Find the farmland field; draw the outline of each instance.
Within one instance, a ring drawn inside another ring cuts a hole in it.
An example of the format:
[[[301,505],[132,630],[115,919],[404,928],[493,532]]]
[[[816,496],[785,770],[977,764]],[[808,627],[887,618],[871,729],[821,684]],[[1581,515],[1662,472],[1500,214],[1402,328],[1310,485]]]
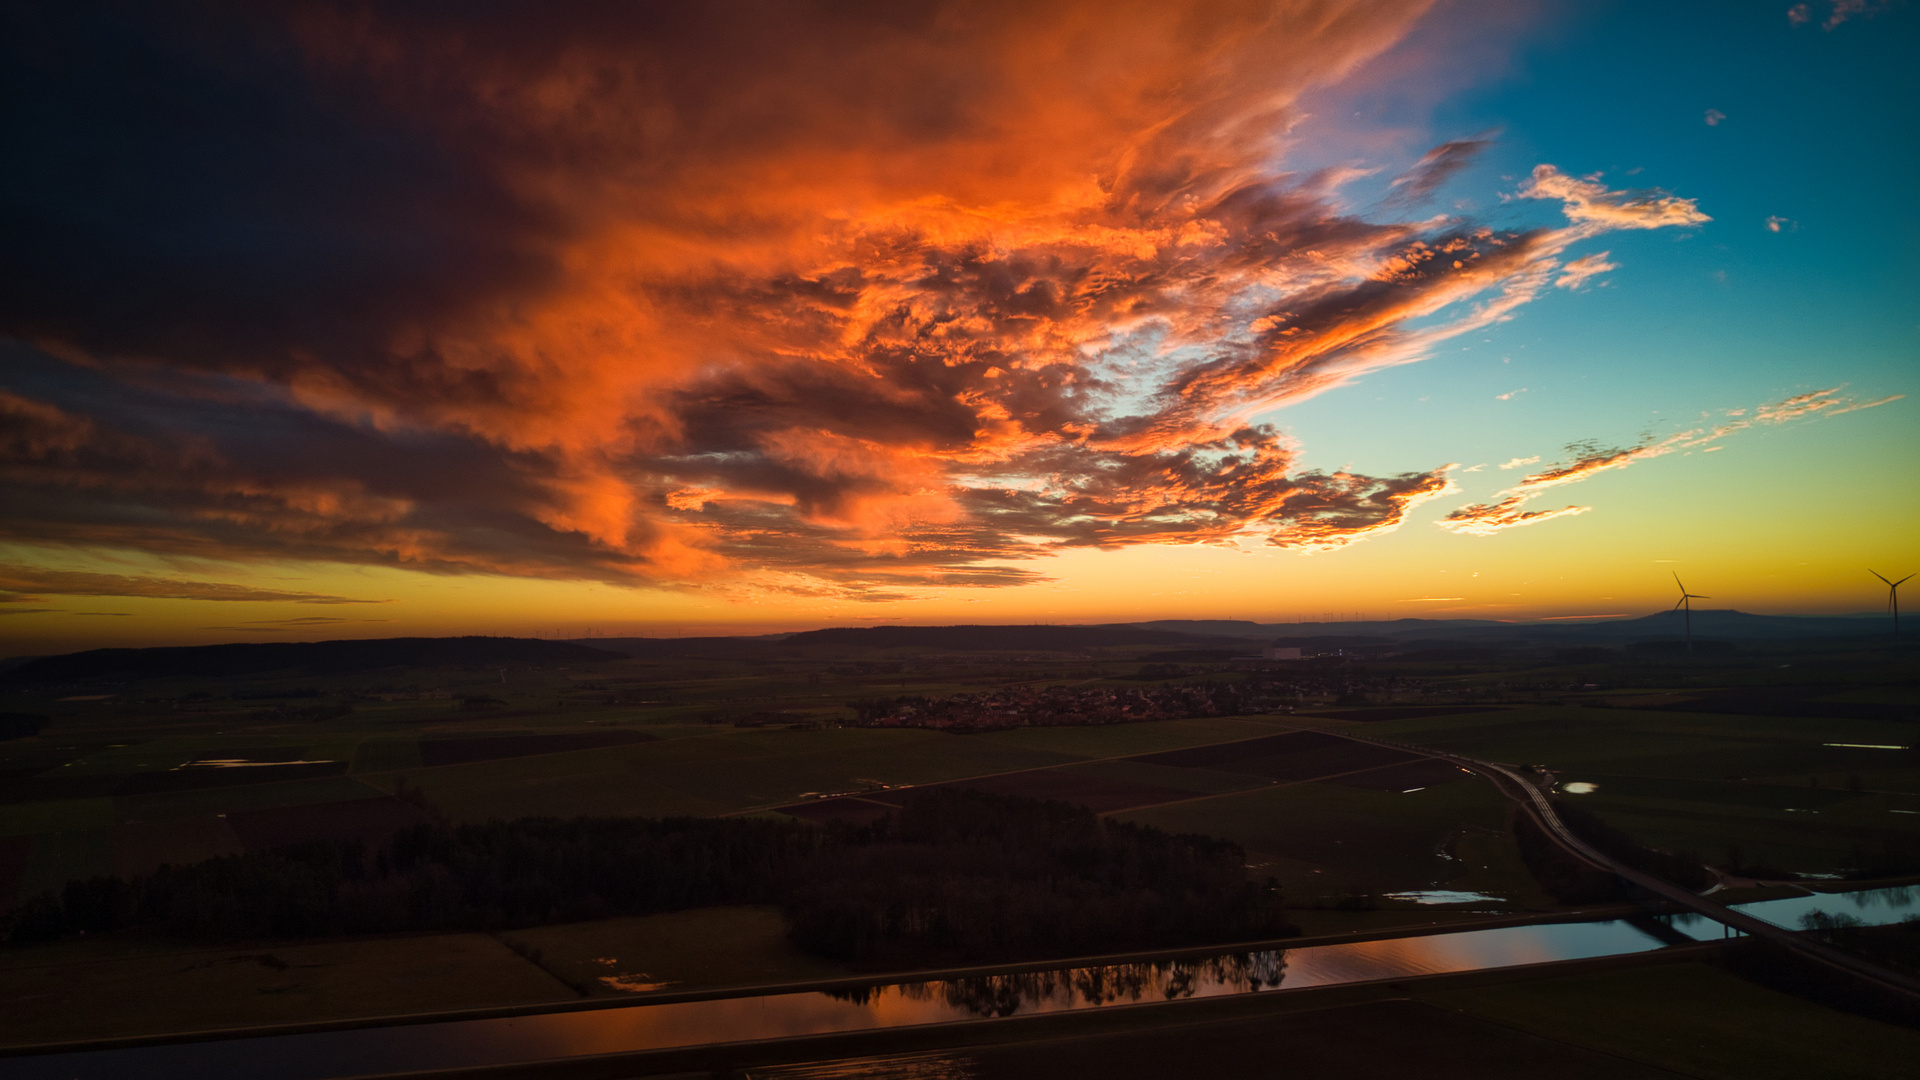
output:
[[[650,916],[610,919],[509,932],[502,938],[519,953],[527,956],[577,990],[591,996],[612,996],[658,989],[689,990],[716,987],[844,978],[848,970],[804,953],[787,940],[781,914],[772,907],[718,907]]]
[[[0,1004],[9,1020],[0,1030],[0,1042],[11,1045],[285,1023],[408,1012],[550,1002],[579,996],[569,987],[488,934],[447,934],[412,937],[207,949],[157,943],[74,942],[0,953]]]
[[[411,669],[328,676],[281,674],[231,681],[156,679],[96,689],[13,690],[5,708],[53,717],[40,735],[0,742],[0,900],[31,896],[83,876],[122,874],[319,838],[375,840],[410,823],[588,815],[760,815],[862,824],[890,812],[907,788],[944,784],[1080,803],[1115,819],[1233,840],[1246,850],[1249,877],[1278,881],[1292,921],[1310,933],[1375,931],[1499,912],[1565,911],[1541,890],[1517,852],[1506,802],[1485,780],[1443,763],[1329,734],[1344,731],[1554,769],[1567,799],[1650,844],[1745,866],[1832,874],[1920,835],[1920,768],[1907,688],[1883,685],[1788,696],[1661,687],[1533,704],[1486,688],[1490,675],[1463,668],[1439,699],[1336,704],[1346,690],[1245,715],[979,731],[853,724],[864,703],[1044,686],[1121,695],[1186,679],[1243,677],[1225,667],[1152,681],[1126,653],[1006,661],[893,649],[849,657],[800,652],[757,659],[620,660],[581,669]],[[30,1033],[129,1031],[614,994],[663,983],[681,988],[820,977],[840,969],[795,949],[773,908],[727,908],[509,930],[499,936],[434,934],[375,942],[264,943],[224,952],[161,942],[67,941],[0,952],[0,985]],[[1531,1031],[1525,997],[1435,1003]],[[127,1005],[125,1017],[55,1015],[70,993]],[[1650,1063],[1649,1051],[1584,1043],[1578,1031],[1539,1028],[1539,1035]],[[358,998],[348,989],[356,978],[380,982]]]
[[[508,673],[426,669],[373,676],[267,677],[236,687],[191,680],[151,681],[139,692],[163,708],[115,698],[67,706],[61,724],[40,738],[0,745],[0,765],[25,771],[0,804],[0,832],[23,838],[15,897],[56,887],[64,880],[327,837],[373,839],[432,814],[463,823],[527,816],[741,814],[792,806],[804,820],[870,821],[904,787],[963,781],[986,790],[1079,802],[1105,813],[1183,807],[1181,830],[1237,836],[1245,814],[1232,793],[1294,785],[1264,827],[1264,856],[1308,903],[1352,893],[1425,889],[1455,869],[1436,855],[1412,860],[1400,848],[1460,840],[1457,821],[1382,854],[1363,842],[1344,850],[1272,841],[1291,827],[1308,836],[1342,813],[1363,820],[1340,801],[1355,787],[1398,792],[1453,779],[1400,753],[1298,730],[1299,721],[1275,715],[1205,717],[1078,727],[1032,727],[963,735],[921,728],[845,728],[846,711],[833,703],[852,694],[972,692],[1008,683],[992,666],[944,660],[917,674],[890,660],[804,678],[733,662],[617,663],[577,672],[535,668]],[[816,801],[812,796],[867,792],[859,801]],[[1102,684],[1074,671],[1069,686]],[[1503,903],[1525,891],[1510,886],[1498,891]]]
[[[1566,798],[1650,845],[1770,873],[1783,871],[1819,875],[1867,870],[1920,844],[1920,736],[1910,723],[1853,717],[1755,716],[1716,712],[1560,707],[1369,724],[1367,733],[1506,762],[1541,764],[1555,770]]]
[[[1118,814],[1121,818],[1176,832],[1201,833],[1229,838],[1246,848],[1254,874],[1279,877],[1285,894],[1304,904],[1350,896],[1441,888],[1484,893],[1496,898],[1478,906],[1493,908],[1551,906],[1537,891],[1511,847],[1506,828],[1507,802],[1484,781],[1455,770],[1446,779],[1416,791],[1380,790],[1328,781],[1276,785],[1212,798]]]
[[[1534,981],[1421,995],[1428,1002],[1633,1061],[1659,1065],[1707,1080],[1799,1080],[1806,1077],[1893,1078],[1911,1075],[1913,1063],[1920,1058],[1920,1032],[1833,1011],[1740,980],[1700,964],[1670,964],[1602,974]]]

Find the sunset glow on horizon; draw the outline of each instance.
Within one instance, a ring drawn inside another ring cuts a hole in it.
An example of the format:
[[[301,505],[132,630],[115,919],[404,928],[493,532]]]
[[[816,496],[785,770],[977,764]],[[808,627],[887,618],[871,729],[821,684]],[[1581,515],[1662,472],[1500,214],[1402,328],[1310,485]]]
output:
[[[759,633],[835,625],[1388,617],[1582,620],[1668,608],[1676,571],[1715,608],[1806,614],[1877,610],[1885,591],[1865,573],[1916,570],[1920,279],[1913,267],[1920,98],[1909,61],[1920,13],[1889,3],[1667,7],[1310,0],[1124,3],[362,5],[318,0],[284,6],[80,4],[6,15],[8,155],[0,307],[0,655],[127,645],[467,633],[599,636]]]

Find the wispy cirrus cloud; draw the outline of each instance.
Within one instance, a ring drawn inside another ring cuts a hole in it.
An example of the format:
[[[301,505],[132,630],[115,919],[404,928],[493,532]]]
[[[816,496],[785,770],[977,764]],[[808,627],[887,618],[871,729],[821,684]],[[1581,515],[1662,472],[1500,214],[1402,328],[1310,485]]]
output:
[[[1406,172],[1390,182],[1391,200],[1411,204],[1427,200],[1450,179],[1473,163],[1493,143],[1490,137],[1483,136],[1470,139],[1451,140],[1429,150]]]
[[[1571,505],[1555,509],[1530,511],[1522,508],[1530,496],[1524,495],[1512,495],[1492,503],[1471,505],[1452,512],[1438,523],[1450,531],[1468,535],[1488,535],[1524,525],[1536,524],[1557,518],[1581,514],[1590,511],[1592,507]]]
[[[151,576],[50,569],[14,564],[0,564],[0,603],[41,601],[39,594],[74,596],[110,596],[238,602],[281,602],[332,605],[381,602],[304,592],[274,590],[233,584]]]
[[[1582,481],[1599,473],[1626,468],[1638,462],[1687,450],[1716,451],[1720,440],[1760,424],[1780,424],[1815,415],[1835,416],[1900,401],[1905,395],[1892,395],[1866,402],[1842,395],[1843,387],[1834,387],[1796,395],[1754,408],[1728,410],[1723,421],[1710,427],[1692,428],[1657,439],[1650,437],[1628,447],[1605,447],[1592,443],[1570,445],[1571,461],[1529,475],[1500,494],[1497,501],[1461,507],[1435,523],[1445,529],[1469,535],[1489,535],[1511,528],[1588,512],[1592,507],[1570,505],[1553,510],[1529,511],[1523,507],[1548,489]],[[1540,457],[1517,458],[1499,467],[1506,469],[1539,462]]]
[[[1856,17],[1871,17],[1890,7],[1890,0],[1828,0],[1826,7],[1829,13],[1820,23],[1822,30],[1831,31]],[[1788,22],[1796,27],[1810,23],[1816,18],[1814,6],[1808,3],[1797,3],[1787,9]]]
[[[1619,268],[1617,264],[1608,261],[1610,252],[1602,251],[1569,261],[1555,282],[1556,287],[1577,291],[1584,288],[1590,280],[1602,274]]]
[[[15,183],[34,228],[8,235],[0,334],[39,344],[0,390],[0,539],[242,559],[328,559],[424,569],[885,600],[930,588],[1018,585],[1042,579],[1032,560],[1067,548],[1248,541],[1316,551],[1391,532],[1413,506],[1451,490],[1447,465],[1379,476],[1306,469],[1273,413],[1507,319],[1556,286],[1575,289],[1616,265],[1573,248],[1612,231],[1697,227],[1710,219],[1690,199],[1537,166],[1508,199],[1541,223],[1499,226],[1463,215],[1402,219],[1486,147],[1484,136],[1441,143],[1416,163],[1373,217],[1342,201],[1342,173],[1290,170],[1287,137],[1302,94],[1334,86],[1407,36],[1427,5],[1366,0],[1089,4],[874,10],[777,4],[443,8],[307,3],[284,9],[232,8],[228,34],[207,38],[196,5],[34,10],[13,26],[30,132]],[[133,126],[86,208],[66,199],[96,137]],[[179,109],[133,108],[156,78],[184,98]]]
[[[354,619],[317,616],[311,617],[271,620],[251,620],[235,625],[202,627],[201,629],[252,633],[281,633],[335,627],[346,625],[387,623],[387,619]]]

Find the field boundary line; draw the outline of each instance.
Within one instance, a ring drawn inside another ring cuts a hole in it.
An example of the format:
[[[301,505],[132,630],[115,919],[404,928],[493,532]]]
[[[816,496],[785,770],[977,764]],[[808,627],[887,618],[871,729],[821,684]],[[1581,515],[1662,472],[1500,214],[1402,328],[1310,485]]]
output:
[[[1242,795],[1363,774],[1408,764],[1405,760],[1341,772],[1291,780],[1270,779],[1267,784],[1237,791],[1201,794],[1194,797],[1103,812],[1098,816],[1104,816],[1177,805],[1236,795]],[[1234,773],[1230,775],[1251,775]]]
[[[1045,765],[931,781],[920,784],[902,785],[882,790],[906,790],[967,782],[1104,762],[1123,761],[1151,754],[1229,745],[1271,736],[1262,735],[1249,738],[1224,740],[1220,742],[1195,744],[1187,746],[1094,758],[1085,758]],[[776,810],[783,806],[798,805],[791,797],[772,803],[765,803],[714,815],[719,818]],[[1285,734],[1312,729],[1288,728],[1271,734]],[[1236,717],[1198,718],[1201,719],[1237,719]],[[851,793],[846,797],[855,797],[865,793]],[[1156,723],[1160,721],[1140,721],[1144,723]],[[1078,726],[1108,726],[1104,725],[1073,725]]]

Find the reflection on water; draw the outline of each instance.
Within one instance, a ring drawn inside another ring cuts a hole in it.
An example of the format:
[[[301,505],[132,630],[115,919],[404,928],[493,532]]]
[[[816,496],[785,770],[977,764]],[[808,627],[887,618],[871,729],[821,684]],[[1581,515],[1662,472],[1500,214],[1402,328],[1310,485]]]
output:
[[[595,977],[597,982],[616,991],[631,993],[642,993],[666,989],[678,984],[672,982],[655,980],[651,974],[641,971],[617,971],[613,974]],[[591,962],[605,967],[617,968],[621,962],[615,957],[597,957]]]
[[[1010,1016],[1267,991],[1642,951],[1665,943],[1624,920],[1510,927],[1286,949],[1231,953],[1190,960],[1096,966],[883,985],[848,991],[787,993],[540,1014],[506,1019],[423,1024],[6,1060],[6,1074],[24,1080],[99,1080],[125,1076],[211,1080],[269,1075],[294,1080],[541,1060],[574,1056]],[[968,1075],[951,1071],[885,1074],[934,1080]],[[930,1059],[898,1066],[933,1069]]]
[[[848,1059],[837,1061],[755,1068],[746,1070],[744,1075],[751,1080],[974,1080],[978,1074],[974,1057],[963,1051],[934,1051],[922,1053]]]
[[[1504,898],[1482,892],[1436,889],[1389,893],[1384,895],[1389,899],[1408,901],[1423,905],[1444,905],[1474,903],[1502,902]]]
[[[596,981],[606,987],[616,991],[628,993],[643,993],[656,991],[668,988],[676,984],[669,982],[650,981],[646,972],[635,975],[624,974],[598,977]]]
[[[946,1007],[956,1017],[990,1017],[1240,993],[1279,987],[1286,969],[1286,950],[1271,950],[1194,959],[1051,970],[829,991],[828,996],[862,1005],[882,1005],[890,999]]]
[[[1814,911],[1850,915],[1867,925],[1881,925],[1899,922],[1911,915],[1920,914],[1920,885],[1836,893],[1825,893],[1738,905],[1740,911],[1790,929],[1800,929],[1802,917]]]
[[[540,1014],[514,1018],[372,1028],[3,1060],[0,1072],[26,1080],[92,1080],[139,1075],[144,1080],[273,1077],[298,1080],[541,1060],[585,1055],[1202,998],[1631,953],[1683,941],[1721,938],[1721,925],[1692,914],[1665,918],[1519,926],[1218,955],[1188,960],[1092,966],[874,986],[850,990],[772,994]],[[1920,906],[1920,887],[1806,897],[1741,906],[1762,917],[1795,925],[1803,913],[1818,908],[1875,923],[1895,922]],[[858,1076],[914,1080],[964,1080],[974,1074],[965,1056],[912,1055],[874,1060],[866,1072],[774,1072],[754,1074],[782,1078]]]

